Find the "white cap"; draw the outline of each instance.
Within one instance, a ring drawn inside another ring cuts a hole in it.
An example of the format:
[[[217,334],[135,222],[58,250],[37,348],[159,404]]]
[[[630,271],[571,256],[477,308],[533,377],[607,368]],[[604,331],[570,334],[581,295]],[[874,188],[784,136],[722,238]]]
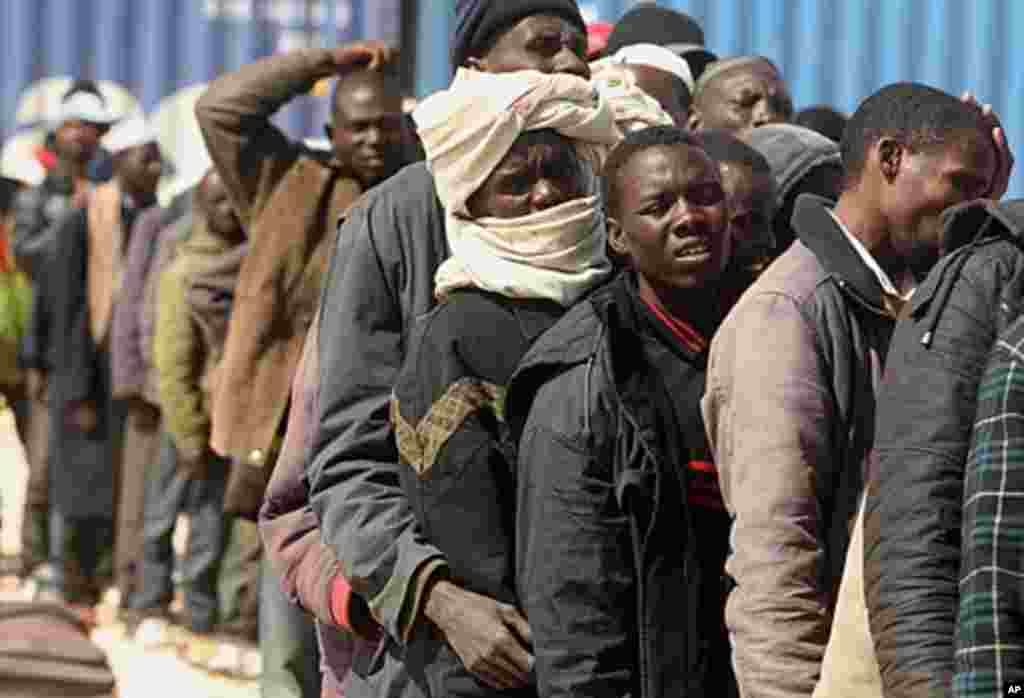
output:
[[[101,140],[101,145],[113,155],[115,155],[128,149],[134,147],[157,142],[156,135],[150,125],[140,112],[127,117],[112,127],[109,132],[105,134]]]
[[[29,186],[38,186],[46,176],[45,168],[36,156],[36,149],[40,146],[39,139],[32,134],[20,134],[11,138],[4,143],[0,157],[0,177],[20,181]]]
[[[107,125],[113,123],[116,119],[108,107],[106,100],[94,93],[80,90],[73,93],[60,103],[58,121],[62,123],[73,120],[77,120],[96,124]]]
[[[628,65],[644,65],[662,70],[670,73],[681,79],[692,93],[694,88],[695,82],[688,63],[678,55],[667,48],[653,44],[633,44],[620,49],[611,58],[611,62]]]

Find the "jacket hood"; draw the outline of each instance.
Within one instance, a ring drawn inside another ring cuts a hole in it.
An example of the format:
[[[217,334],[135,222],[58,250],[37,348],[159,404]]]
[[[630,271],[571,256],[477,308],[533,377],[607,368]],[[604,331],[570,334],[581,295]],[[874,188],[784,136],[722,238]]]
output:
[[[815,167],[825,164],[841,165],[840,153],[838,144],[812,130],[791,124],[769,124],[751,130],[745,139],[749,144],[764,155],[768,161],[776,184],[776,204],[781,208],[793,187]]]
[[[989,231],[994,224],[1000,225],[1005,232],[1016,238],[1024,238],[1024,199],[1020,199],[996,202],[986,199],[978,199],[958,205],[946,210],[943,215],[942,247],[943,255],[952,252]]]

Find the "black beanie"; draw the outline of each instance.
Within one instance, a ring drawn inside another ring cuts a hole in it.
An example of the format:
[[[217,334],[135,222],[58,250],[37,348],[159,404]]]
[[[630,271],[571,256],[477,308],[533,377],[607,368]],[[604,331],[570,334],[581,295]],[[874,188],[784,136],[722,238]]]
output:
[[[452,44],[452,62],[454,70],[464,65],[468,58],[489,47],[502,31],[510,28],[527,16],[545,14],[559,16],[576,25],[582,34],[586,36],[586,26],[575,0],[456,0],[456,24]]]
[[[627,12],[615,25],[608,41],[607,52],[613,54],[623,47],[635,44],[646,43],[669,47],[676,45],[687,45],[704,46],[705,42],[703,30],[694,18],[686,14],[650,3],[644,3]]]

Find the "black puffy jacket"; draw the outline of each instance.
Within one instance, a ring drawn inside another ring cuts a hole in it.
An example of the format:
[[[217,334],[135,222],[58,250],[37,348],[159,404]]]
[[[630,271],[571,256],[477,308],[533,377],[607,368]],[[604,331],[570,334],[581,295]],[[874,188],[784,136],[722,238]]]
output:
[[[971,430],[975,415],[977,388],[993,342],[1024,310],[1024,200],[996,204],[977,200],[948,211],[943,235],[947,254],[918,289],[892,338],[884,379],[878,396],[875,446],[870,469],[864,529],[865,588],[870,624],[887,698],[920,698],[950,695],[954,660],[954,624],[957,611],[963,478]]]

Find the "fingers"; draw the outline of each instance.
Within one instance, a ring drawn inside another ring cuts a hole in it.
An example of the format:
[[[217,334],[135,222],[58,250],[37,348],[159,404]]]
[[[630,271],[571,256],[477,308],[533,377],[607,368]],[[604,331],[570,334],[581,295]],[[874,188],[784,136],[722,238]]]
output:
[[[532,636],[530,627],[524,616],[515,608],[511,606],[506,606],[502,608],[504,620],[514,631],[523,642],[526,647],[532,647]]]

